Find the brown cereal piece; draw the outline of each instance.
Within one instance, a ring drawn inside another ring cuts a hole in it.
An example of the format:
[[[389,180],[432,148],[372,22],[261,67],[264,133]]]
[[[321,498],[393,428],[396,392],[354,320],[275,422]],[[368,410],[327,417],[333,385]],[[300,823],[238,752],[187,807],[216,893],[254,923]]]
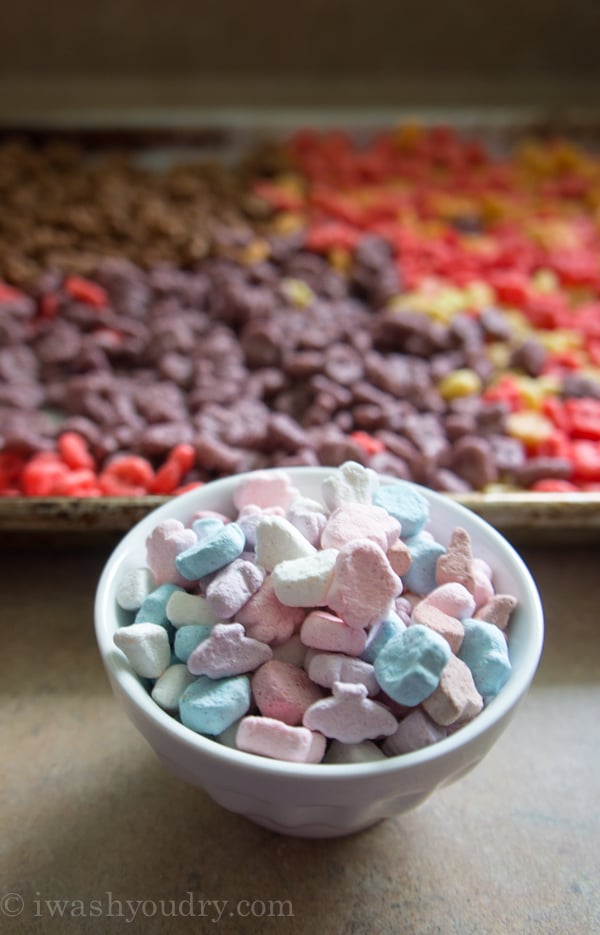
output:
[[[462,584],[470,593],[474,592],[476,583],[473,568],[473,556],[469,534],[462,527],[458,527],[453,531],[450,543],[445,553],[438,558],[436,565],[436,584],[440,585],[450,582],[456,582]]]
[[[498,593],[476,611],[474,617],[496,626],[501,630],[505,630],[508,625],[511,615],[518,603],[516,598],[512,595],[508,594]]]
[[[485,438],[470,435],[461,437],[452,445],[449,468],[456,474],[468,482],[473,489],[480,490],[498,480],[498,471],[495,463],[491,446]]]
[[[478,714],[483,709],[483,699],[477,690],[470,670],[466,664],[452,654],[442,672],[439,684],[432,694],[422,702],[422,707],[436,724],[443,726],[469,720]]]

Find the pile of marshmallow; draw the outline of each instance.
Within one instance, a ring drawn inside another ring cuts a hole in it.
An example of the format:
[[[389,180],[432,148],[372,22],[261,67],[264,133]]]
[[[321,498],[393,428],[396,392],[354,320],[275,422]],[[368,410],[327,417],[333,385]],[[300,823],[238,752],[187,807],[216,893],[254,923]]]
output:
[[[429,501],[408,481],[380,481],[375,471],[348,461],[323,479],[320,500],[302,497],[284,470],[261,470],[241,478],[233,496],[236,519],[206,509],[193,515],[188,526],[173,518],[159,523],[146,540],[146,566],[127,570],[118,585],[117,604],[131,615],[131,624],[119,628],[113,638],[136,674],[146,680],[154,701],[188,728],[240,750],[281,760],[310,763],[354,763],[406,753],[434,743],[473,719],[500,690],[512,672],[505,631],[517,602],[513,595],[495,592],[491,567],[473,554],[469,534],[458,527],[445,547],[428,531]]]

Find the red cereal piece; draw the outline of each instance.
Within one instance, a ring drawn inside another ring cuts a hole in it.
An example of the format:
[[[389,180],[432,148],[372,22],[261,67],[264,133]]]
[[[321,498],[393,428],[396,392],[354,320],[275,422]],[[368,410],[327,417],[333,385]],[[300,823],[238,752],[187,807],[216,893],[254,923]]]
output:
[[[66,291],[73,299],[96,308],[102,308],[108,306],[108,297],[107,293],[100,285],[82,277],[76,276],[69,276],[64,283],[64,287]]]
[[[23,469],[21,477],[21,485],[24,493],[28,496],[39,496],[43,497],[54,496],[56,488],[64,479],[69,470],[68,466],[53,452],[41,452],[30,459]]]
[[[168,461],[172,460],[177,463],[183,475],[191,470],[195,463],[196,459],[196,453],[193,445],[184,443],[180,443],[173,448],[168,457]]]
[[[600,482],[600,442],[585,440],[574,440],[571,445],[571,460],[573,467],[573,480],[588,483],[593,483]]]
[[[22,299],[25,294],[20,290],[4,282],[0,281],[0,304]]]
[[[89,451],[87,443],[83,437],[77,433],[73,432],[66,432],[61,434],[58,440],[58,450],[64,462],[72,469],[87,469],[91,470],[95,469],[95,461]]]
[[[306,248],[319,253],[326,253],[336,247],[354,250],[363,235],[361,231],[353,228],[345,224],[331,221],[313,225],[306,234]]]
[[[354,431],[350,436],[354,441],[358,443],[365,453],[370,456],[380,453],[385,450],[385,445],[381,440],[374,437],[363,431]]]
[[[182,472],[177,463],[169,458],[157,471],[149,489],[151,493],[160,494],[170,494],[177,488],[182,478]]]
[[[552,493],[569,493],[578,491],[578,486],[570,481],[556,478],[547,478],[536,481],[530,488],[531,492]]]
[[[56,480],[52,493],[56,496],[76,497],[87,496],[101,496],[102,492],[95,471],[88,468],[79,468],[65,473]]]
[[[565,401],[564,407],[569,419],[571,437],[575,439],[585,439],[595,441],[600,441],[600,399],[585,398],[570,398]]]
[[[151,489],[155,476],[154,471],[149,461],[141,456],[133,455],[123,455],[112,460],[105,468],[98,479],[100,487],[107,495],[116,496],[124,495],[129,496],[143,495]]]

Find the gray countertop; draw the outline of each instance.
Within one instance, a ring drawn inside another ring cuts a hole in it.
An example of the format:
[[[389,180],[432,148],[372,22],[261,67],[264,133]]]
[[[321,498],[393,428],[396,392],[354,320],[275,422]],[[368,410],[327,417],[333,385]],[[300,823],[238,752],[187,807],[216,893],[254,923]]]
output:
[[[132,932],[241,932],[263,930],[336,933],[478,935],[514,933],[587,935],[600,929],[600,630],[598,618],[600,551],[527,548],[523,553],[538,583],[545,607],[547,632],[541,666],[532,689],[509,728],[485,760],[462,781],[439,792],[417,810],[343,840],[311,841],[280,837],[223,810],[202,793],[169,776],[114,701],[95,646],[92,615],[94,589],[109,547],[79,550],[20,549],[2,552],[0,583],[4,635],[1,719],[3,743],[2,849],[4,853],[2,893],[15,895],[0,901],[0,929],[7,932],[110,932],[116,924]]]

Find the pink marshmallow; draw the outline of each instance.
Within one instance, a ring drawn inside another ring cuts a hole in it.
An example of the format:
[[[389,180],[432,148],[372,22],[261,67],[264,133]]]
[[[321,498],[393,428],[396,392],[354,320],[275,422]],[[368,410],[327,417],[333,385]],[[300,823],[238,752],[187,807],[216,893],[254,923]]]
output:
[[[365,740],[393,734],[397,728],[396,718],[384,707],[378,703],[367,698],[367,690],[365,685],[334,682],[332,696],[316,702],[306,711],[303,722],[306,727],[321,732],[327,737],[347,743],[357,743]]]
[[[157,585],[172,584],[182,587],[189,587],[190,582],[179,573],[175,565],[175,557],[196,543],[197,538],[192,529],[187,529],[178,519],[167,519],[157,525],[146,539],[147,563],[154,576]]]
[[[436,566],[436,584],[440,585],[450,582],[457,582],[463,585],[469,592],[473,593],[475,588],[475,578],[473,566],[473,557],[470,536],[463,528],[457,527],[454,531],[449,545],[446,552],[438,558]]]
[[[188,670],[195,676],[205,675],[211,678],[219,678],[242,674],[252,671],[272,657],[272,653],[269,645],[245,636],[243,626],[239,623],[219,624],[214,626],[209,637],[201,641],[188,658]]]
[[[238,511],[248,505],[255,505],[261,508],[277,506],[286,509],[299,492],[293,486],[289,476],[284,471],[270,470],[268,471],[256,471],[240,482],[234,493],[233,500]]]
[[[326,747],[326,740],[324,736],[303,726],[291,726],[275,719],[269,717],[249,715],[241,719],[236,736],[236,745],[239,750],[273,758],[295,762],[318,763],[322,760]]]
[[[398,540],[400,533],[400,523],[384,509],[375,505],[352,502],[348,502],[331,513],[321,535],[321,547],[340,549],[348,543],[360,539],[368,539],[376,543],[385,553]]]
[[[461,584],[457,582],[448,582],[437,587],[421,600],[421,605],[430,605],[450,616],[461,620],[471,618],[475,610],[475,600],[472,594]]]
[[[343,620],[325,611],[314,611],[307,615],[300,630],[300,636],[303,643],[307,646],[324,651],[340,652],[352,656],[359,656],[363,651],[367,641],[367,630],[352,628],[346,625]]]
[[[304,669],[286,662],[271,659],[259,667],[254,673],[251,683],[253,696],[260,712],[264,716],[276,719],[293,726],[302,724],[303,715],[309,706],[323,697],[324,693],[318,684],[314,683]]]
[[[386,554],[393,571],[400,577],[406,574],[411,564],[412,560],[408,546],[402,540],[398,539],[387,549]]]
[[[413,609],[411,624],[420,624],[428,627],[447,640],[453,653],[458,653],[464,638],[464,627],[461,621],[456,618],[445,613],[435,606],[422,601]]]
[[[287,606],[280,602],[275,593],[272,577],[267,576],[262,586],[247,602],[236,615],[237,621],[244,624],[248,634],[261,641],[276,646],[284,644],[300,626],[305,616],[305,610],[300,607]]]
[[[513,595],[507,594],[496,594],[484,604],[478,608],[474,615],[475,619],[479,619],[496,626],[502,630],[506,629],[512,613],[517,605],[517,600]]]
[[[402,592],[402,581],[393,571],[384,551],[375,543],[367,539],[360,539],[346,545],[339,551],[335,566],[333,579],[327,593],[327,603],[333,612],[339,615],[348,626],[355,628],[366,628],[378,622],[387,615],[394,599]]]

